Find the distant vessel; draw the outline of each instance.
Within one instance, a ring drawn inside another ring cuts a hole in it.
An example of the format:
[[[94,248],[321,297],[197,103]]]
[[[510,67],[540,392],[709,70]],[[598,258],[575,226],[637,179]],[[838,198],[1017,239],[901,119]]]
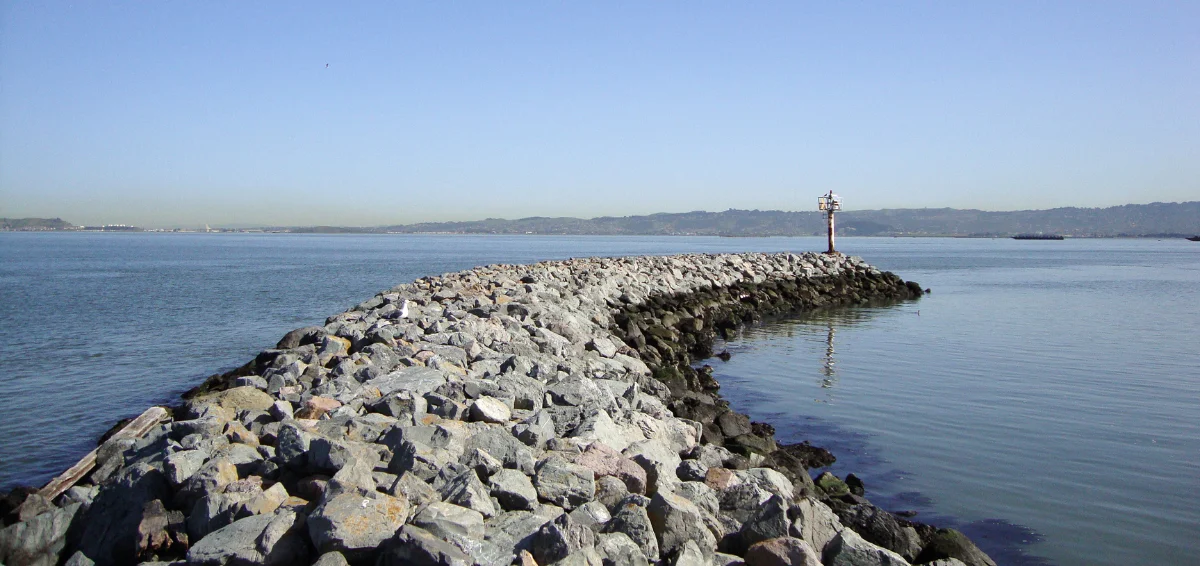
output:
[[[1020,240],[1062,240],[1065,238],[1061,235],[1055,234],[1020,234],[1013,236],[1013,239]]]
[[[1200,241],[1200,236],[1195,236],[1187,238],[1190,241]]]

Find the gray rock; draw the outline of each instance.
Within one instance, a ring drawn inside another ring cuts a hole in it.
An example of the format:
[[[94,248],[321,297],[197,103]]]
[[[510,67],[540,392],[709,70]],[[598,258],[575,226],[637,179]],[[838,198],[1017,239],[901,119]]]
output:
[[[675,472],[682,461],[677,452],[660,439],[655,438],[636,442],[623,451],[624,455],[634,461],[646,471],[647,479],[646,494],[652,494],[660,490],[670,490],[678,481]]]
[[[505,429],[498,427],[494,427],[474,434],[467,439],[464,444],[464,454],[469,453],[474,449],[481,449],[502,462],[505,468],[516,469],[530,475],[534,472],[534,461],[533,451]]]
[[[170,492],[169,483],[162,471],[144,464],[137,464],[121,471],[113,483],[102,489],[86,512],[79,519],[82,526],[81,543],[78,549],[101,565],[135,563],[137,530],[141,522],[145,505],[151,501],[169,498]]]
[[[852,528],[867,541],[893,551],[911,562],[922,551],[922,543],[916,531],[912,527],[903,525],[891,514],[868,503],[864,503],[839,511],[837,514],[843,525]]]
[[[539,380],[528,377],[524,374],[508,373],[496,379],[496,384],[500,391],[513,398],[513,405],[514,409],[531,410],[541,409],[545,395],[544,384]]]
[[[544,459],[538,466],[534,481],[539,498],[569,510],[593,499],[595,492],[594,474],[591,470],[583,466],[571,463],[559,456],[555,455]]]
[[[407,500],[378,493],[363,495],[351,493],[344,493],[327,499],[314,509],[308,520],[308,532],[313,543],[319,552],[340,551],[353,561],[372,554],[379,545],[393,536],[409,517],[410,509]]]
[[[688,454],[699,463],[706,468],[719,467],[724,467],[729,460],[734,458],[734,454],[724,447],[711,444],[706,444],[698,446]]]
[[[481,479],[485,479],[496,473],[503,468],[504,463],[493,457],[485,451],[476,447],[468,453],[465,453],[461,459],[462,465],[474,470]]]
[[[743,524],[739,534],[741,541],[741,549],[745,549],[758,542],[788,536],[791,523],[788,517],[788,505],[783,499],[776,495],[770,497],[752,517]]]
[[[598,386],[590,379],[579,376],[569,376],[547,387],[546,391],[555,404],[582,407],[594,407],[604,409],[615,405],[615,400],[610,392]]]
[[[389,489],[383,490],[389,495],[401,497],[407,500],[413,509],[419,509],[424,506],[440,500],[440,494],[427,483],[414,474],[406,473],[399,476]]]
[[[676,470],[676,474],[679,479],[683,481],[704,481],[708,468],[695,460],[684,460]]]
[[[428,394],[447,382],[441,371],[418,366],[397,369],[382,376],[367,381],[364,386],[373,387],[379,390],[382,395],[387,395],[398,390],[406,390],[421,395]]]
[[[595,549],[605,566],[622,566],[626,565],[639,566],[649,566],[649,562],[638,545],[624,533],[618,532],[598,534]]]
[[[339,552],[334,551],[325,553],[320,556],[317,561],[312,564],[312,566],[349,566],[349,563],[345,557]]]
[[[62,565],[64,566],[94,566],[95,563],[89,558],[81,552],[77,551]]]
[[[689,500],[673,494],[659,491],[652,499],[647,511],[660,545],[660,552],[667,556],[681,551],[687,541],[695,541],[704,552],[710,553],[715,549],[717,540],[707,527],[701,510]]]
[[[711,566],[712,560],[706,556],[706,553],[700,549],[696,542],[692,540],[688,540],[683,547],[675,559],[674,566]],[[710,550],[707,554],[711,554]]]
[[[769,493],[776,495],[787,501],[791,501],[793,497],[793,484],[787,477],[777,471],[767,468],[753,468],[735,473],[745,483],[753,483]]]
[[[513,435],[523,443],[537,449],[543,448],[548,441],[556,436],[555,421],[550,410],[541,410],[513,427]]]
[[[470,557],[454,546],[438,538],[424,529],[411,525],[406,525],[381,548],[379,559],[376,564],[380,566],[473,566],[474,562]]]
[[[189,540],[196,541],[201,539],[210,533],[231,524],[238,518],[237,513],[239,505],[252,499],[257,495],[253,492],[237,492],[233,493],[213,492],[205,495],[199,499],[191,509],[186,521],[186,526]]]
[[[647,561],[654,563],[658,561],[660,554],[658,540],[646,508],[648,502],[645,497],[635,495],[629,497],[613,509],[612,516],[603,529],[605,533],[622,533],[629,537],[641,550],[643,555]]]
[[[366,405],[367,410],[400,419],[408,424],[414,424],[416,418],[428,412],[428,404],[423,395],[413,391],[400,389],[392,392]]]
[[[610,340],[604,337],[596,337],[587,343],[588,349],[597,351],[602,356],[606,358],[612,358],[617,354],[618,350],[617,346]]]
[[[533,537],[531,552],[539,564],[549,564],[559,561],[576,552],[594,547],[595,541],[595,533],[586,526],[574,522],[566,513],[542,526]]]
[[[603,527],[611,518],[611,514],[605,505],[598,501],[591,501],[578,507],[569,513],[574,522],[587,526],[594,531],[599,532],[603,531]]]
[[[495,473],[489,478],[488,487],[491,496],[495,498],[506,511],[521,510],[533,510],[538,500],[538,492],[528,477],[517,470],[504,469]]]
[[[417,526],[444,540],[454,543],[461,548],[468,539],[482,540],[485,534],[484,525],[484,516],[479,512],[447,502],[437,502],[427,506],[414,516],[410,524]]]
[[[308,545],[303,537],[304,516],[290,509],[282,509],[277,514],[253,516],[241,519],[210,534],[194,544],[187,553],[188,565],[214,566],[230,564],[288,565],[308,562]]]
[[[745,563],[741,557],[734,555],[717,552],[712,555],[712,566],[745,566]]]
[[[501,424],[507,422],[511,419],[512,413],[508,406],[502,401],[493,397],[485,396],[477,399],[471,404],[470,415],[472,421]]]
[[[853,531],[849,529],[843,529],[827,546],[823,552],[823,558],[822,563],[828,566],[908,566],[908,562],[903,559],[900,555],[866,541]]]
[[[612,476],[601,476],[596,479],[596,489],[595,500],[599,501],[612,511],[630,492],[624,482]]]
[[[808,541],[817,552],[823,552],[828,544],[844,529],[837,516],[825,504],[810,498],[803,498],[795,503],[792,507],[794,519],[788,535]]]
[[[688,481],[682,483],[677,486],[675,493],[691,501],[707,514],[715,517],[720,512],[719,501],[716,491],[703,482]]]
[[[39,514],[25,521],[12,524],[0,531],[0,564],[46,566],[53,566],[58,563],[60,554],[66,545],[66,533],[82,505],[77,502],[62,508]]]
[[[487,489],[473,470],[467,469],[445,483],[439,491],[443,500],[481,513],[485,517],[493,517],[497,511],[490,497]]]
[[[297,468],[304,468],[307,464],[307,453],[316,435],[302,429],[295,422],[285,422],[281,425],[277,436],[276,455],[284,464]]]
[[[276,400],[268,411],[273,418],[278,421],[282,421],[293,418],[293,407],[288,401],[282,400]]]
[[[758,513],[760,507],[773,495],[752,483],[734,485],[718,492],[720,510],[742,524]]]
[[[821,566],[820,555],[809,543],[801,539],[790,537],[780,537],[764,540],[756,543],[749,548],[745,555],[746,566]]]
[[[552,519],[544,515],[526,511],[512,511],[500,514],[491,519],[485,520],[485,529],[487,533],[487,538],[500,546],[512,549],[513,553],[532,548],[533,537],[543,525]]]
[[[923,562],[940,559],[951,558],[957,559],[969,566],[995,566],[995,562],[978,548],[975,544],[959,531],[952,529],[939,529],[934,532],[917,558],[915,562]]]
[[[169,454],[166,458],[164,465],[167,478],[173,487],[177,488],[181,486],[201,468],[208,458],[208,454],[200,450],[182,450]]]

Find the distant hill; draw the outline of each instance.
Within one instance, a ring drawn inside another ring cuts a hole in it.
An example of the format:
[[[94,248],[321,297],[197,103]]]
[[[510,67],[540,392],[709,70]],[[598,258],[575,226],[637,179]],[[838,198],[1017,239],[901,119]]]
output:
[[[1157,203],[1100,208],[1060,208],[1045,210],[994,212],[966,209],[893,209],[841,212],[838,216],[838,235],[891,236],[951,236],[1004,237],[1022,233],[1050,233],[1074,237],[1153,236],[1183,236],[1200,234],[1200,201],[1179,203]],[[824,234],[826,228],[822,213],[816,211],[794,212],[731,209],[723,212],[660,213],[645,216],[601,217],[592,219],[535,217],[514,220],[492,219],[464,222],[423,223],[382,227],[376,230],[397,233],[534,234],[785,236]]]
[[[0,218],[0,231],[39,231],[62,230],[74,229],[76,226],[59,218],[46,219],[40,218],[22,218],[18,219]]]

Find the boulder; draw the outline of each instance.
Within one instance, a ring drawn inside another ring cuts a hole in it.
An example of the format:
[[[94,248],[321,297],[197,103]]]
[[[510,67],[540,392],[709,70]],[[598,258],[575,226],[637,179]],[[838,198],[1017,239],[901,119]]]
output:
[[[616,507],[630,493],[625,483],[618,479],[612,476],[602,476],[596,479],[596,487],[595,500],[604,504],[610,511]]]
[[[823,552],[823,563],[827,566],[907,566],[910,564],[897,554],[867,541],[850,529],[843,529],[827,546]]]
[[[521,510],[533,510],[538,501],[538,492],[529,478],[524,474],[516,470],[504,469],[492,475],[487,482],[490,495],[495,498],[506,511]]]
[[[443,500],[478,512],[485,517],[493,517],[497,511],[490,497],[488,488],[482,483],[474,470],[466,469],[447,481],[439,490]]]
[[[338,551],[323,553],[311,566],[349,566],[349,563],[345,557]]]
[[[271,408],[276,400],[270,395],[252,386],[243,386],[196,397],[190,400],[188,404],[193,407],[199,407],[205,404],[213,404],[235,412],[243,410],[258,410],[265,411]]]
[[[563,514],[542,526],[533,536],[531,552],[538,564],[550,564],[566,558],[572,554],[585,549],[591,549],[595,542],[595,534],[589,527],[574,522],[568,514]]]
[[[645,470],[634,461],[624,456],[604,443],[597,442],[591,444],[585,451],[575,458],[574,462],[592,470],[596,479],[606,476],[615,477],[624,483],[629,492],[642,494],[646,492],[647,475]]]
[[[276,514],[246,517],[213,532],[194,544],[187,553],[188,564],[199,566],[222,566],[228,564],[252,564],[268,566],[277,565],[281,566],[309,562],[308,546],[303,536],[304,516],[290,509],[282,509]]]
[[[730,516],[739,523],[743,523],[749,520],[758,513],[762,507],[773,495],[752,482],[745,484],[738,484],[723,490],[718,490],[719,505],[722,512]]]
[[[809,543],[801,539],[790,537],[779,537],[761,541],[751,545],[745,554],[745,560],[746,566],[821,566],[820,555]]]
[[[472,421],[501,424],[510,421],[512,414],[508,406],[502,401],[493,397],[484,396],[477,399],[471,404],[470,413],[470,417]]]
[[[8,564],[12,565],[25,564],[36,566],[54,566],[59,562],[59,558],[66,545],[66,537],[68,529],[81,507],[81,503],[74,503],[45,512],[21,522],[16,522],[0,530],[0,564]]]
[[[569,513],[573,521],[588,527],[597,532],[602,531],[604,524],[611,520],[611,515],[606,506],[598,501],[590,501],[578,507]]]
[[[455,544],[460,548],[467,546],[465,542],[469,540],[480,541],[484,539],[485,532],[484,525],[484,516],[479,512],[447,502],[437,502],[426,506],[408,523],[421,528],[442,539]]]
[[[951,558],[959,560],[968,566],[995,566],[995,562],[982,551],[962,533],[953,529],[938,529],[931,537],[914,561],[918,563],[930,562],[934,560]]]
[[[715,549],[717,541],[714,535],[706,526],[701,510],[689,500],[674,494],[660,491],[654,495],[647,509],[648,514],[659,542],[660,553],[670,555],[681,551],[688,541],[695,541],[702,551],[710,553]]]
[[[167,455],[164,463],[164,467],[168,481],[174,488],[179,488],[201,468],[209,456],[206,452],[199,450],[181,450]]]
[[[594,498],[595,491],[594,472],[586,467],[572,463],[559,456],[555,455],[547,458],[538,465],[534,481],[539,498],[564,508],[570,510]]]
[[[170,485],[164,473],[146,464],[136,464],[121,471],[113,483],[102,489],[86,512],[79,519],[82,526],[79,550],[100,565],[136,563],[137,530],[142,520],[146,504],[152,501],[165,499],[170,496]]]
[[[405,525],[398,533],[384,544],[380,550],[377,566],[411,566],[415,565],[458,566],[473,566],[474,562],[470,557],[454,546],[440,539],[427,531],[413,525]]]
[[[185,518],[182,512],[174,510],[168,511],[160,500],[153,500],[144,506],[142,518],[137,530],[137,545],[136,554],[140,560],[187,549],[189,541],[188,534],[184,523]]]
[[[791,523],[788,517],[788,504],[777,495],[773,495],[765,502],[753,516],[743,524],[739,534],[741,545],[740,549],[745,549],[758,542],[788,536]]]
[[[340,551],[353,561],[372,556],[379,545],[393,536],[409,517],[410,507],[405,499],[378,493],[364,495],[355,493],[344,493],[325,500],[315,508],[308,519],[308,532],[314,545],[319,552]]]
[[[658,539],[646,508],[649,502],[644,496],[636,495],[631,495],[613,509],[611,518],[605,525],[603,532],[608,533],[621,533],[625,535],[638,545],[647,561],[655,563],[659,560],[660,554]]]
[[[532,450],[506,430],[499,427],[493,427],[486,430],[474,433],[464,442],[463,453],[468,454],[475,449],[481,449],[502,462],[505,468],[516,469],[528,474],[533,474],[535,461]]]
[[[638,545],[624,533],[615,532],[597,535],[595,549],[605,566],[627,565],[638,566],[649,566],[649,562]]]
[[[914,560],[923,548],[917,531],[910,526],[901,524],[892,514],[867,503],[839,509],[836,513],[843,525],[853,529],[866,540],[897,553],[909,561]]]
[[[372,387],[378,390],[380,394],[386,396],[394,391],[405,390],[421,395],[431,392],[446,383],[446,379],[440,370],[417,366],[398,369],[378,377],[371,379],[364,383],[364,387]]]
[[[830,508],[823,503],[810,498],[803,498],[793,505],[792,513],[794,518],[789,535],[808,541],[818,552],[823,552],[826,547],[844,528],[839,519]]]

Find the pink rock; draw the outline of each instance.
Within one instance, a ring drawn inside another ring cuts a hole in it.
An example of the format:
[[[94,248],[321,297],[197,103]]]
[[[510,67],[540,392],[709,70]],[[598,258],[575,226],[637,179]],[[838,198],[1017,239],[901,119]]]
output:
[[[647,486],[647,478],[645,470],[632,460],[624,456],[602,442],[593,442],[585,451],[575,458],[574,463],[588,468],[593,471],[595,478],[606,476],[612,476],[622,481],[631,493],[644,494]]]
[[[707,485],[715,490],[723,490],[737,483],[737,479],[734,473],[729,469],[717,467],[712,467],[707,470],[705,480]]]
[[[804,540],[791,537],[779,537],[758,542],[751,546],[746,553],[744,559],[747,566],[821,566],[817,552]]]

